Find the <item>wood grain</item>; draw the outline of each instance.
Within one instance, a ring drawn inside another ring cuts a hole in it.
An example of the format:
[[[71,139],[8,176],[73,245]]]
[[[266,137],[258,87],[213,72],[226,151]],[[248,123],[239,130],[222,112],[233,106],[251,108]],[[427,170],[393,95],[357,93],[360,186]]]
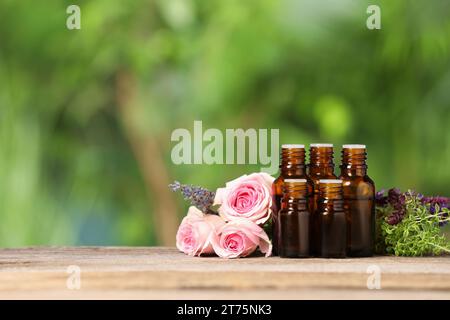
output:
[[[145,247],[35,247],[15,249],[0,249],[0,299],[33,299],[37,298],[52,299],[392,299],[450,299],[450,256],[414,258],[396,257],[381,257],[350,259],[290,259],[254,257],[244,259],[226,260],[215,257],[190,257],[178,252],[175,248]],[[67,288],[68,266],[78,266],[81,271],[81,288],[73,291]],[[381,272],[381,290],[368,290],[367,283],[369,266],[378,266]]]

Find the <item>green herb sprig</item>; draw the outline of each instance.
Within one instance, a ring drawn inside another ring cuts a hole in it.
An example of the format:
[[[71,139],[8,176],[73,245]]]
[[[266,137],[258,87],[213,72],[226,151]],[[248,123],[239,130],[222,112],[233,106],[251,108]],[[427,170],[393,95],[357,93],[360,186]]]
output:
[[[379,197],[376,209],[377,231],[375,251],[380,254],[392,254],[398,256],[415,256],[438,255],[446,253],[450,253],[450,241],[442,234],[440,226],[446,223],[450,220],[450,212],[448,208],[448,202],[440,202],[440,205],[431,201],[427,201],[422,195],[409,191],[405,193],[401,193],[395,189],[391,189],[388,196],[383,198]],[[440,196],[439,200],[446,199]]]

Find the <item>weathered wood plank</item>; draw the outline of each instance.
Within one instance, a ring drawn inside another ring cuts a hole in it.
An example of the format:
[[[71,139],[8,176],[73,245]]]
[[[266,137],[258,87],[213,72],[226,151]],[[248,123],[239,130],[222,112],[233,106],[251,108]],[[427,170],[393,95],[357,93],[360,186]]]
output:
[[[37,248],[0,249],[0,298],[137,298],[188,298],[195,299],[199,298],[214,299],[226,298],[243,299],[262,298],[266,299],[351,298],[373,298],[377,299],[392,298],[415,298],[450,299],[450,256],[418,258],[381,257],[353,259],[283,259],[276,257],[267,258],[259,257],[231,260],[226,260],[214,257],[200,258],[190,257],[178,252],[175,248],[113,247],[35,247]],[[70,266],[79,266],[81,273],[81,290],[68,290],[66,283],[69,276],[66,269]],[[371,266],[378,266],[381,272],[381,290],[367,290],[368,268]]]

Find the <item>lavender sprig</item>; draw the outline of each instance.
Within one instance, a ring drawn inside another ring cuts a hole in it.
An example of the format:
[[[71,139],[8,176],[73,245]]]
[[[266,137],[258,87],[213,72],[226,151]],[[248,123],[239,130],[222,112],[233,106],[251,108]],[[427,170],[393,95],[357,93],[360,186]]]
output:
[[[204,188],[197,186],[182,184],[175,180],[173,184],[169,184],[169,188],[174,192],[179,191],[182,193],[184,199],[190,201],[192,205],[196,207],[204,213],[207,214],[218,214],[210,208],[213,204],[215,196],[215,192],[210,191]]]
[[[426,197],[419,193],[412,191],[410,191],[403,193],[397,188],[388,189],[388,194],[383,190],[378,191],[375,195],[375,202],[378,207],[385,207],[389,204],[392,208],[391,214],[386,217],[386,222],[392,225],[396,225],[402,221],[406,213],[405,200],[407,196],[419,198],[421,204],[427,207],[430,215],[439,215],[442,219],[441,226],[447,223],[448,214],[441,209],[450,208],[450,198],[438,196],[434,197]]]

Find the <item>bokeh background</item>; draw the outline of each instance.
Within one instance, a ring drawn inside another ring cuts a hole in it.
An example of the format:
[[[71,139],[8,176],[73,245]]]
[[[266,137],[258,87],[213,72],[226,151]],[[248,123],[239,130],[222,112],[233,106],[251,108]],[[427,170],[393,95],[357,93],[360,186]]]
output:
[[[177,128],[193,129],[193,120],[202,120],[204,128],[280,128],[280,143],[333,142],[336,146],[345,143],[366,143],[369,151],[369,174],[375,181],[378,189],[396,186],[403,189],[413,188],[423,193],[449,196],[450,162],[450,2],[433,0],[402,1],[316,0],[246,1],[162,0],[30,1],[0,0],[0,246],[51,245],[172,245],[177,225],[187,208],[180,195],[171,193],[166,185],[175,179],[215,189],[234,177],[257,170],[261,166],[241,165],[174,165],[171,161],[171,132]],[[81,30],[68,30],[66,7],[75,3],[81,7]],[[368,4],[378,4],[381,8],[381,30],[367,30]]]

